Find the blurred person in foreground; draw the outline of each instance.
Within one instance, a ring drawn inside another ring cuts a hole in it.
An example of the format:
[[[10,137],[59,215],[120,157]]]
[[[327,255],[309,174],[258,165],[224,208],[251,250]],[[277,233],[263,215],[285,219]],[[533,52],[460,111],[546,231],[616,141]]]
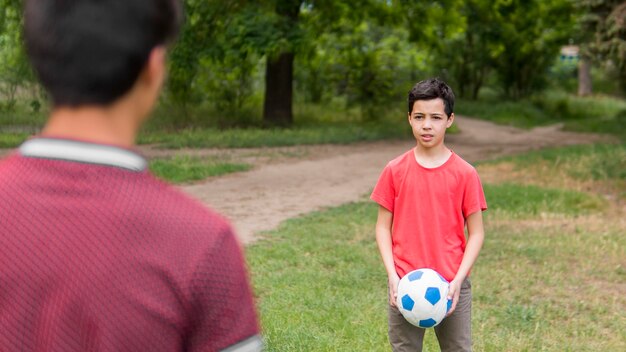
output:
[[[177,0],[25,0],[24,5],[24,35],[28,56],[36,73],[49,95],[52,107],[48,122],[40,135],[30,139],[0,164],[0,351],[259,351],[262,347],[256,313],[240,246],[225,219],[156,178],[147,170],[147,161],[133,149],[136,134],[154,106],[166,75],[166,53],[182,22],[182,6]]]

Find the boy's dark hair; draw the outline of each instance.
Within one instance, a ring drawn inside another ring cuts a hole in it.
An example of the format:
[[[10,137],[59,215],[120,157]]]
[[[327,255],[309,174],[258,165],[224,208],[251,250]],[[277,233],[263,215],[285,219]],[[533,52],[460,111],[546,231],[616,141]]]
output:
[[[419,100],[430,100],[438,98],[442,99],[444,103],[444,109],[447,116],[450,117],[454,110],[455,97],[451,88],[443,81],[437,78],[430,78],[419,82],[409,91],[408,98],[408,112],[411,113],[415,102]]]
[[[39,79],[50,95],[54,106],[76,106],[88,104],[106,105],[116,100],[133,87],[153,48],[167,43],[175,37],[182,21],[182,6],[179,0],[26,0],[24,8],[24,35],[28,56]]]

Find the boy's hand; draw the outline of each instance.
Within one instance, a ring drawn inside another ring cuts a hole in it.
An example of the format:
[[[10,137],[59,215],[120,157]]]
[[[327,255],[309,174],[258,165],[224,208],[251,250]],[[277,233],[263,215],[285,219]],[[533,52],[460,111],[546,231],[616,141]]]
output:
[[[399,283],[400,279],[396,273],[395,275],[393,275],[389,276],[388,282],[389,292],[389,304],[393,307],[397,307],[397,290]]]
[[[449,288],[449,292],[447,297],[448,299],[452,299],[452,303],[451,307],[446,316],[446,317],[452,314],[454,311],[458,302],[460,294],[461,282],[457,280],[452,280],[450,283]]]

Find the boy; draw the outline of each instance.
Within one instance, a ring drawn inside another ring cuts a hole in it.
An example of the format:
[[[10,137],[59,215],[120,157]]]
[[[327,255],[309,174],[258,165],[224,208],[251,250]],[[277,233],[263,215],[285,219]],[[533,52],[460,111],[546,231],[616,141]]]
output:
[[[376,233],[377,244],[388,276],[389,297],[389,338],[393,351],[421,351],[425,330],[409,324],[403,317],[396,306],[397,288],[400,278],[411,271],[420,268],[431,268],[443,275],[450,283],[449,299],[453,300],[449,314],[435,329],[436,334],[442,351],[471,351],[471,286],[468,275],[478,255],[484,239],[482,212],[487,208],[480,180],[474,168],[446,147],[444,143],[445,132],[453,123],[454,94],[447,84],[437,79],[428,79],[418,83],[410,90],[408,98],[408,120],[416,140],[416,147],[388,163],[383,171],[371,196],[379,205]],[[465,224],[468,230],[468,238],[466,242],[464,231]]]
[[[261,349],[257,319],[240,247],[227,223],[223,218],[153,177],[147,170],[147,162],[132,149],[137,131],[154,106],[165,76],[166,45],[173,39],[180,25],[182,9],[178,0],[25,0],[24,35],[29,57],[37,74],[52,100],[52,112],[40,136],[27,141],[0,166],[0,351],[257,351]]]

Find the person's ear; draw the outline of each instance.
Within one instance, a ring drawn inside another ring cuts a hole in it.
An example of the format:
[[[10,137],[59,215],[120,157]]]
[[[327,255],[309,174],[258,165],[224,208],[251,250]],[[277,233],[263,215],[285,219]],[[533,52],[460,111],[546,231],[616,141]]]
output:
[[[453,124],[455,115],[453,114],[455,113],[451,113],[451,114],[448,118],[446,125],[446,128],[452,127],[450,126]]]
[[[166,50],[164,46],[157,46],[151,50],[143,74],[145,80],[148,85],[153,86],[160,88],[165,78],[166,68]]]

